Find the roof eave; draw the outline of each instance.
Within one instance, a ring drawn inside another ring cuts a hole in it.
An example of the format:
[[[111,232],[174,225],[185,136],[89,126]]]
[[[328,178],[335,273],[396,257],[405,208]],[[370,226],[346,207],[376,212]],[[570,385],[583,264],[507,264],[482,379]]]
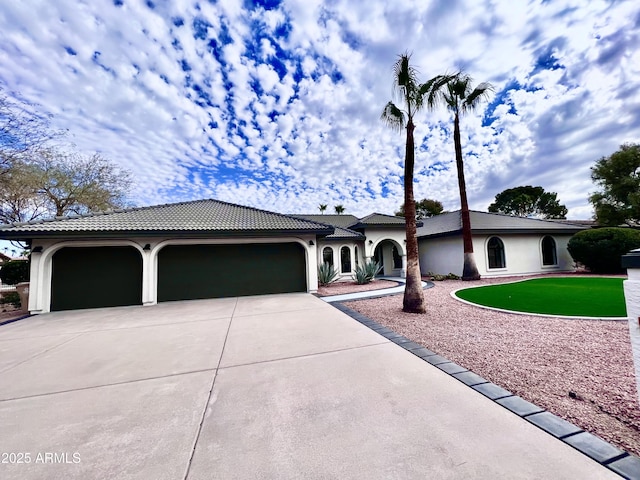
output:
[[[333,234],[335,230],[332,226],[328,228],[310,229],[239,230],[141,230],[67,231],[0,231],[0,240],[19,240],[26,241],[31,239],[46,238],[56,239],[103,238],[144,237],[173,237],[177,236],[193,238],[210,238],[214,237],[235,238],[250,237],[254,238],[263,237],[305,235],[327,236]]]

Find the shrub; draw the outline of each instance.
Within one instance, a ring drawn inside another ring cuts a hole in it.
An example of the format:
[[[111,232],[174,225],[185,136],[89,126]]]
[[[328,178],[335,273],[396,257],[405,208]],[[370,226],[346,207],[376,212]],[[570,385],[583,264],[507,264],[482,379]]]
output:
[[[378,262],[370,261],[361,266],[357,266],[354,273],[352,277],[357,284],[366,284],[371,282],[375,277],[382,269],[382,264],[381,266]]]
[[[612,227],[581,231],[574,235],[568,243],[568,250],[575,261],[586,266],[592,273],[620,273],[625,271],[621,266],[621,256],[636,248],[640,248],[640,231],[629,228],[622,228]]]
[[[19,283],[29,281],[29,262],[26,260],[13,260],[8,262],[7,262],[0,267],[0,281],[5,284],[10,285],[15,285]]]
[[[326,262],[318,266],[318,281],[321,286],[327,285],[333,282],[337,279],[338,273],[333,266]]]
[[[21,305],[20,297],[18,293],[14,291],[9,291],[11,292],[6,292],[0,296],[0,304],[4,305],[9,304],[15,307],[19,308]]]

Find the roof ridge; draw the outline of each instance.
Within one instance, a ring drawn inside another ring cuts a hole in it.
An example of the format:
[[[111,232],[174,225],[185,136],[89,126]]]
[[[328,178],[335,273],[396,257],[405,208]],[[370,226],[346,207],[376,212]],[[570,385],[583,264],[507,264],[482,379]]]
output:
[[[519,215],[515,215],[507,214],[500,212],[489,212],[474,210],[469,210],[477,213],[487,214],[489,215],[504,216],[508,217],[535,221],[548,222],[562,223],[564,219],[545,219],[533,217],[524,217]]]

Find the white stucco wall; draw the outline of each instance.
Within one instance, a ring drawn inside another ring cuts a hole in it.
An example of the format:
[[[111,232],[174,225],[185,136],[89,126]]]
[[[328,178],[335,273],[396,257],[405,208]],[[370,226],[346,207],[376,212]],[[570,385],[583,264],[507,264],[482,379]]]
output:
[[[638,397],[640,402],[640,268],[627,268],[628,278],[624,283],[624,290],[632,350],[634,360]]]
[[[339,273],[339,280],[347,280],[351,279],[356,266],[355,257],[355,248],[357,245],[358,251],[358,262],[363,263],[372,259],[376,248],[381,242],[390,241],[397,247],[398,251],[402,258],[402,268],[393,268],[393,258],[391,248],[383,250],[385,268],[384,275],[403,276],[406,269],[406,251],[405,234],[404,229],[372,228],[367,228],[364,233],[366,237],[365,242],[357,241],[325,239],[319,239],[317,247],[317,265],[323,264],[323,250],[327,247],[333,250],[334,267]],[[351,264],[352,268],[351,272],[341,272],[340,250],[346,245],[351,251]]]
[[[549,235],[556,241],[557,265],[551,266],[543,266],[541,244],[544,234],[527,234],[513,235],[473,235],[473,244],[476,263],[478,270],[482,277],[494,277],[554,272],[561,272],[574,271],[574,261],[566,248],[571,235]],[[462,275],[463,256],[463,248],[462,237],[459,235],[454,237],[446,237],[430,239],[423,239],[419,241],[421,273],[425,274],[429,272],[442,274],[453,273],[457,275]],[[506,268],[496,269],[488,268],[487,242],[494,236],[500,238],[504,244]]]
[[[324,239],[317,242],[316,257],[316,264],[315,268],[323,263],[323,252],[326,248],[330,248],[333,252],[333,265],[339,275],[339,279],[346,280],[350,279],[354,272],[357,264],[362,264],[363,260],[363,254],[362,254],[364,247],[362,242],[357,242],[345,240],[328,240]],[[351,258],[351,271],[342,272],[341,265],[341,250],[344,246],[349,249]],[[357,261],[360,263],[356,263],[356,246],[357,248]],[[317,280],[317,272],[316,274],[316,282]]]
[[[454,237],[445,237],[434,239],[425,239],[419,240],[419,253],[421,274],[426,275],[430,272],[438,274],[445,274],[452,273],[459,276],[462,276],[463,260],[463,244],[461,235]]]
[[[54,253],[61,248],[68,247],[125,246],[131,246],[139,251],[142,257],[143,278],[142,283],[142,301],[143,305],[157,304],[157,256],[162,247],[168,245],[273,243],[296,242],[304,247],[307,269],[307,290],[311,293],[317,292],[318,285],[316,260],[317,256],[316,235],[304,235],[295,237],[239,238],[201,239],[167,238],[149,238],[141,237],[125,239],[80,240],[41,239],[33,241],[32,250],[41,247],[41,252],[31,252],[29,311],[33,314],[50,312],[51,296],[52,258]],[[149,250],[143,250],[148,243]]]

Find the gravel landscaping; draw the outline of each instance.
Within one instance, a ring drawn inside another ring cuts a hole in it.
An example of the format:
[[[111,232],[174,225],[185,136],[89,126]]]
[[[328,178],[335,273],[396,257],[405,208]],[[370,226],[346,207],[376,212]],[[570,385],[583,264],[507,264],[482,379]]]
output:
[[[436,282],[433,288],[425,290],[427,313],[422,315],[402,313],[402,295],[348,302],[345,305],[369,317],[435,352],[592,433],[640,457],[640,405],[638,401],[628,325],[627,321],[599,321],[540,317],[492,311],[468,305],[454,299],[449,294],[454,290],[471,286],[467,281]],[[515,280],[515,279],[482,279],[472,285],[489,284]]]
[[[338,295],[348,293],[352,293],[375,290],[389,288],[397,286],[397,282],[386,280],[375,280],[367,284],[360,285],[353,281],[341,282],[335,282],[328,285],[319,287],[317,293],[320,297]]]

